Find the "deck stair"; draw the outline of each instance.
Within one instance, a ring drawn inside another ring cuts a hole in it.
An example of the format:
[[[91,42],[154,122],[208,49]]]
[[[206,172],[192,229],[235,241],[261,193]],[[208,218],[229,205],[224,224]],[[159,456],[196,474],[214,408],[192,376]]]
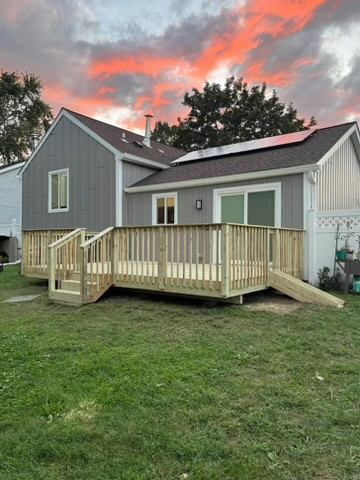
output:
[[[85,229],[76,229],[48,246],[49,252],[49,298],[59,303],[64,303],[72,305],[78,305],[95,302],[101,296],[113,285],[112,264],[112,233],[113,228],[109,228],[85,241]]]
[[[300,280],[277,269],[273,269],[272,271],[269,271],[268,284],[271,287],[299,301],[299,302],[315,304],[327,306],[335,306],[339,308],[342,308],[345,302],[342,300],[319,289],[307,284]]]

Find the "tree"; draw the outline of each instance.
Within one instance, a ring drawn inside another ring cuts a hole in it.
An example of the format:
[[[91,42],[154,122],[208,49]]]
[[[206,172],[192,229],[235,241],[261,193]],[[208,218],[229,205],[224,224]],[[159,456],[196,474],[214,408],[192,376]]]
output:
[[[48,128],[53,117],[50,106],[41,99],[42,84],[39,78],[31,74],[22,74],[1,72],[0,81],[0,164],[9,164],[26,159],[33,147],[33,135],[42,135]]]
[[[291,103],[287,106],[280,102],[276,90],[273,90],[271,94],[267,94],[267,83],[249,89],[248,84],[241,79],[236,79],[232,76],[227,79],[223,88],[217,83],[205,83],[203,91],[193,88],[192,93],[186,92],[182,103],[190,108],[190,112],[184,119],[178,118],[178,125],[169,126],[166,122],[157,122],[151,138],[164,142],[187,151],[195,150],[267,137],[304,130],[318,124],[313,116],[305,126],[305,119],[297,119],[297,111]]]

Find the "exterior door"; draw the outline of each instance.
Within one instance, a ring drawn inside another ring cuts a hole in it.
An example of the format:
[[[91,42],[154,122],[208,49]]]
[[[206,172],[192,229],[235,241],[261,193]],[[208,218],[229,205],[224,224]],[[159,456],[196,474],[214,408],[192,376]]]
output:
[[[259,191],[225,195],[220,195],[221,207],[221,216],[220,221],[227,223],[235,223],[265,226],[275,226],[275,190],[269,190],[267,191]]]

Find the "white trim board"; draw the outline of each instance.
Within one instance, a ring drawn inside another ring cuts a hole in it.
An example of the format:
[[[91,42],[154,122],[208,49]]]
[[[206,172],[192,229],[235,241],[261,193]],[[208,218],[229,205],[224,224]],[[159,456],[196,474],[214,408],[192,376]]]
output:
[[[70,185],[69,168],[63,168],[65,169],[60,169],[52,171],[48,171],[48,213],[58,213],[69,212],[69,195]],[[51,205],[52,197],[52,176],[55,174],[63,174],[61,173],[66,173],[67,177],[67,206],[66,208],[62,208],[52,209]]]
[[[309,165],[307,166],[293,167],[263,171],[252,172],[248,173],[222,176],[207,178],[203,178],[199,179],[165,183],[140,186],[128,187],[124,189],[125,193],[130,193],[128,194],[136,193],[156,191],[166,190],[178,188],[187,188],[191,187],[215,185],[215,184],[235,182],[256,179],[274,177],[286,175],[299,174],[311,171],[317,171],[321,168],[317,165]]]
[[[121,155],[117,154],[115,157],[115,173],[116,177],[115,186],[116,189],[115,194],[115,203],[116,201],[115,210],[115,220],[118,227],[122,226],[123,218],[123,187],[122,183],[123,179],[123,174],[122,170],[123,168],[123,164],[121,159]]]
[[[5,166],[0,168],[0,175],[16,169],[17,168],[21,169],[25,164],[25,162],[23,162],[19,163],[11,164],[6,167]]]
[[[245,194],[244,213],[244,223],[247,224],[247,193],[267,191],[275,191],[275,205],[274,220],[275,224],[274,227],[281,228],[281,182],[275,182],[273,183],[239,186],[219,189],[214,189],[213,194],[213,223],[221,223],[221,204],[220,200],[222,196],[233,194]]]

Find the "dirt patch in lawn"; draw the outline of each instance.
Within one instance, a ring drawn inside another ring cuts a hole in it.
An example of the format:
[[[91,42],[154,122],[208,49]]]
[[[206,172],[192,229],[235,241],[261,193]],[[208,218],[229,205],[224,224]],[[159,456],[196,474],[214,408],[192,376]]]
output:
[[[249,309],[251,310],[266,311],[283,315],[292,313],[298,310],[302,305],[301,303],[284,295],[280,294],[273,290],[269,289],[269,290],[261,292],[252,293],[244,296],[243,308]]]

